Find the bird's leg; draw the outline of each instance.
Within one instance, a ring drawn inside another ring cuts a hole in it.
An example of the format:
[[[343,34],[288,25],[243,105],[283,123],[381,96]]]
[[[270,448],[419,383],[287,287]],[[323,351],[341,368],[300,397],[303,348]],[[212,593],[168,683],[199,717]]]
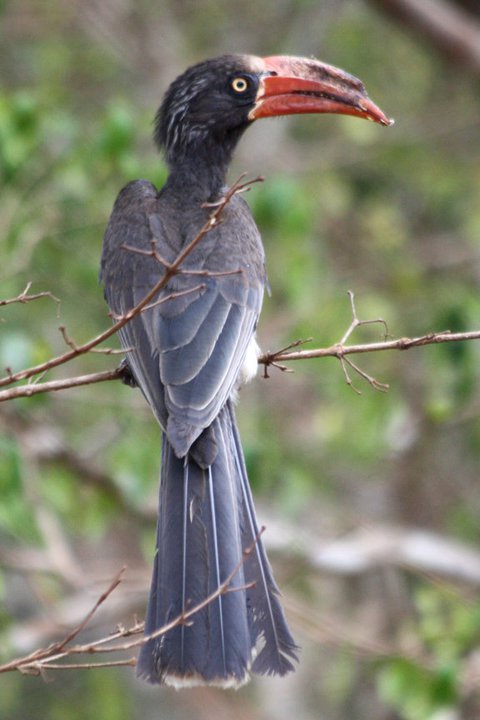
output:
[[[122,383],[132,388],[139,387],[135,379],[129,363],[127,358],[123,358],[120,364],[119,369],[121,373],[120,378]]]

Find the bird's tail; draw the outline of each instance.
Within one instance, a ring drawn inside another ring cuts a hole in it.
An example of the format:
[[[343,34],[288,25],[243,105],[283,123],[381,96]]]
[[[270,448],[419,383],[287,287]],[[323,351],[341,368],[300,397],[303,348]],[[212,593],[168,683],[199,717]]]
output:
[[[150,635],[204,601],[238,568],[229,582],[227,591],[165,633],[146,642],[139,654],[137,674],[150,682],[182,686],[210,684],[226,687],[237,687],[248,680],[250,673],[282,675],[294,669],[292,661],[296,659],[296,646],[290,633],[279,601],[277,588],[260,538],[232,405],[228,403],[212,425],[218,449],[214,463],[204,470],[190,457],[178,459],[165,435],[163,439],[160,497],[157,533],[157,547],[144,633]],[[252,551],[244,558],[243,553],[249,546]]]

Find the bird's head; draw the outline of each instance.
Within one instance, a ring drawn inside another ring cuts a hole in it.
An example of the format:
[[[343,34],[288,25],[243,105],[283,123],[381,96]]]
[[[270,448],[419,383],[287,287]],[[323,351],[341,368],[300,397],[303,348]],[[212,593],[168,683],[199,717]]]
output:
[[[274,56],[263,58],[247,55],[226,55],[202,62],[189,68],[171,84],[156,117],[155,140],[160,147],[164,148],[167,160],[171,162],[201,148],[223,147],[230,154],[243,131],[256,119],[289,114],[320,113],[346,114],[369,119],[383,125],[389,125],[393,122],[370,100],[361,81],[342,70],[314,59],[285,56]]]

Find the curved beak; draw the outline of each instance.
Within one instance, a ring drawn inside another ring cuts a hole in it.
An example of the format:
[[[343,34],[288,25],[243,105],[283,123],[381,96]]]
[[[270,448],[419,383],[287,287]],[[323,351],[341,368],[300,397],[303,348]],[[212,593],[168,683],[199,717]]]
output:
[[[387,117],[380,108],[370,100],[361,81],[340,69],[313,59],[285,56],[271,56],[262,59],[264,67],[255,104],[249,115],[250,121],[265,117],[293,114],[316,113],[329,113],[351,115],[368,119],[386,126],[392,125],[394,120]]]

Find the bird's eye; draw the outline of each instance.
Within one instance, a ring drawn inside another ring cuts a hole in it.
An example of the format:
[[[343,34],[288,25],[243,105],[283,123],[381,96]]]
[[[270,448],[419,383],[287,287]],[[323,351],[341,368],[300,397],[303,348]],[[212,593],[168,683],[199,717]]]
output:
[[[231,86],[235,93],[244,93],[249,87],[249,83],[248,79],[242,76],[234,78],[231,82]]]

